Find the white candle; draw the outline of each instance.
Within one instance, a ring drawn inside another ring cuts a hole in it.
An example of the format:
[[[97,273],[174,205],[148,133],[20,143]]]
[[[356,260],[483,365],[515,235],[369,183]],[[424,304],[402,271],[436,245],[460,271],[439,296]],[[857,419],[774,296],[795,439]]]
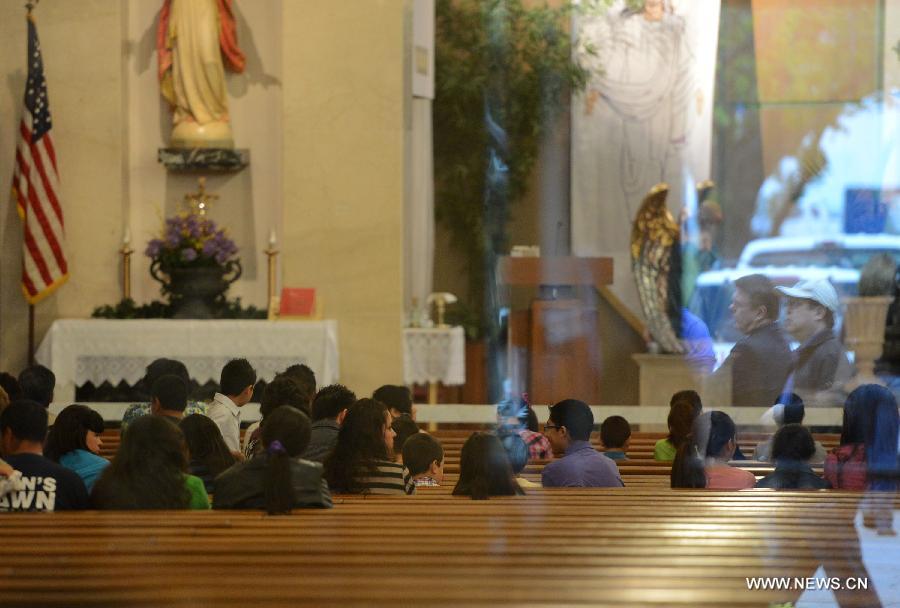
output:
[[[130,243],[131,239],[130,230],[130,228],[126,226],[123,239],[123,245],[127,247]]]
[[[269,242],[269,247],[273,249],[275,248],[276,244],[276,233],[274,229],[272,229],[270,233]]]

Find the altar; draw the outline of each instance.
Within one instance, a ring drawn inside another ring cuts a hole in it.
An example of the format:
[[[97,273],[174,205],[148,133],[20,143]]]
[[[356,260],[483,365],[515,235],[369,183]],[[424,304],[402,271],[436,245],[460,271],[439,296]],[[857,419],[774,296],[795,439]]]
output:
[[[208,381],[218,382],[221,369],[231,358],[246,357],[256,370],[259,378],[269,380],[291,364],[306,363],[315,373],[318,385],[323,386],[337,382],[339,374],[337,321],[197,320],[138,320],[72,319],[54,321],[36,352],[37,362],[53,370],[57,378],[55,402],[72,402],[76,387],[88,382],[98,385],[104,382],[134,384],[143,377],[146,366],[155,359],[165,357],[183,361],[193,379],[202,384]]]

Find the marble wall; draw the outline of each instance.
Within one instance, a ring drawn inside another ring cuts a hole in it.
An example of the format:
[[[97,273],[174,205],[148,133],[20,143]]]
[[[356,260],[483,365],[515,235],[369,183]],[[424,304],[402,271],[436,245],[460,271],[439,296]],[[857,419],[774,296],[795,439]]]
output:
[[[401,334],[403,307],[403,219],[405,190],[404,153],[409,101],[404,45],[408,6],[395,0],[370,0],[363,2],[335,2],[331,0],[309,0],[303,3],[285,2],[283,25],[283,71],[292,77],[285,78],[283,92],[284,105],[283,190],[284,218],[285,285],[317,287],[325,315],[340,320],[341,380],[360,394],[369,393],[380,384],[402,382]]]

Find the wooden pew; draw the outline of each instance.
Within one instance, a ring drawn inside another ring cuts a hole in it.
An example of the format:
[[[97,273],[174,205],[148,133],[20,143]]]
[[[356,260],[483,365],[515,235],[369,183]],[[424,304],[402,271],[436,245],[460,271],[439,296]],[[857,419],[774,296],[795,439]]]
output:
[[[853,522],[861,495],[841,492],[725,492],[627,488],[614,490],[533,490],[526,496],[474,501],[427,490],[414,497],[339,496],[334,509],[297,511],[292,516],[268,517],[258,512],[90,512],[41,515],[11,514],[0,515],[0,530],[6,549],[0,574],[0,606],[162,606],[399,605],[547,604],[693,606],[756,606],[795,601],[800,591],[747,591],[746,576],[810,577],[823,560],[860,553]],[[860,574],[865,572],[827,561],[828,568]],[[871,605],[871,595],[858,593],[859,605]]]

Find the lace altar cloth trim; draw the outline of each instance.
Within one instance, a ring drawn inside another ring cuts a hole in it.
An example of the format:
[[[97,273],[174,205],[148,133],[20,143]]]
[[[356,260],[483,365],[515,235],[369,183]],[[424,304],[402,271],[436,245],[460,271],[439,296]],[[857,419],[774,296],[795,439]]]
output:
[[[451,327],[453,328],[403,329],[404,382],[408,385],[440,381],[445,385],[461,385],[465,383],[465,337],[462,327]]]
[[[54,322],[36,353],[37,361],[53,370],[59,384],[73,383],[78,386],[90,381],[96,385],[105,382],[134,384],[143,377],[147,365],[158,357],[174,358],[184,362],[192,378],[201,383],[218,381],[222,366],[234,357],[246,357],[256,369],[259,377],[269,380],[278,372],[295,363],[305,363],[316,373],[317,383],[322,386],[337,382],[339,365],[337,342],[337,323],[333,321],[271,321],[129,320],[97,320],[59,320]]]

